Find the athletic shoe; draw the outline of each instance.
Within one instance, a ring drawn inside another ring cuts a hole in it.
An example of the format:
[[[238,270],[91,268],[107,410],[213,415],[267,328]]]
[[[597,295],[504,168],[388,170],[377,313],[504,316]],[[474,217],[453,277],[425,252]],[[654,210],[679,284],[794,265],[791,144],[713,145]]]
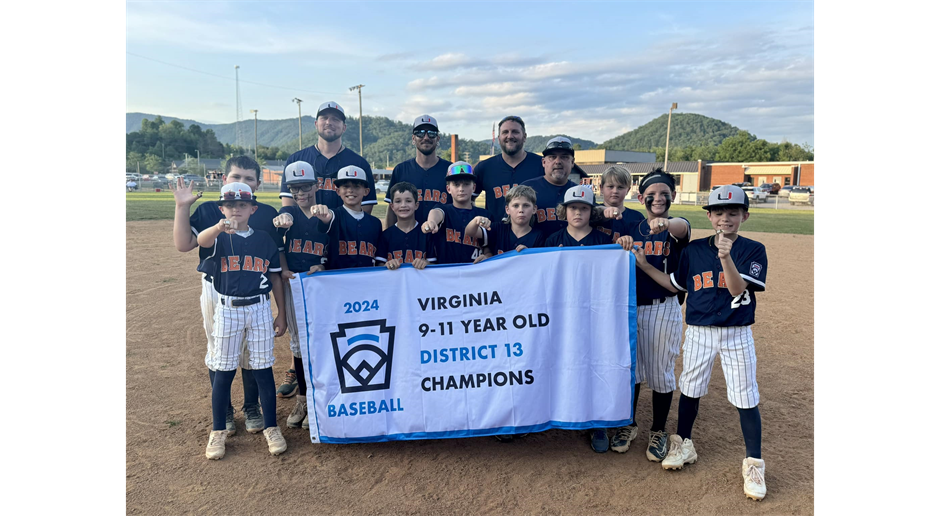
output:
[[[697,454],[691,439],[687,439],[683,440],[679,435],[674,434],[669,436],[669,452],[662,462],[663,469],[681,469],[686,464],[694,463],[697,459]]]
[[[237,431],[235,424],[234,415],[235,417],[235,411],[234,407],[230,405],[227,410],[226,419],[226,430],[229,436],[235,435]]]
[[[206,448],[206,458],[216,460],[223,458],[225,451],[225,443],[227,435],[227,432],[223,430],[212,431],[209,437],[209,441]]]
[[[610,449],[619,453],[624,453],[628,451],[631,443],[638,435],[638,427],[635,425],[625,426],[627,427],[616,428],[614,436],[610,441]]]
[[[277,397],[283,398],[287,398],[295,396],[299,389],[299,387],[295,370],[291,368],[286,373],[284,382],[277,388]]]
[[[763,499],[766,494],[766,485],[764,476],[765,470],[765,464],[763,460],[749,457],[743,460],[742,469],[742,474],[744,478],[744,491],[747,497],[758,501]]]
[[[252,404],[247,404],[242,408],[246,419],[245,424],[247,432],[254,434],[260,432],[264,429],[264,421],[259,402]]]
[[[283,436],[279,427],[276,426],[264,429],[263,433],[267,441],[269,452],[273,455],[279,455],[287,450],[287,443]]]
[[[309,413],[308,415],[304,417],[302,424],[302,428],[305,430],[309,430],[309,424],[308,419]]]
[[[307,417],[307,401],[305,396],[303,397],[298,397],[293,409],[287,419],[287,426],[293,428],[300,428],[303,420]]]
[[[664,459],[667,454],[667,448],[668,436],[665,431],[651,431],[649,435],[649,442],[646,454],[647,458],[651,461],[660,462]]]
[[[608,451],[610,443],[606,429],[596,429],[592,431],[591,444],[591,448],[598,453],[603,453]]]

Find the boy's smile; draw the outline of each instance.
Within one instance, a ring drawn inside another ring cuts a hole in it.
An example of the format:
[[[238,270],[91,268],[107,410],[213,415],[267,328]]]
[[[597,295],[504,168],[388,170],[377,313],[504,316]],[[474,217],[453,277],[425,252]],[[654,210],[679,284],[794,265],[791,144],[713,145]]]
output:
[[[744,211],[742,207],[717,207],[707,211],[707,216],[715,231],[721,230],[725,234],[736,234],[741,224],[749,218],[749,212]]]

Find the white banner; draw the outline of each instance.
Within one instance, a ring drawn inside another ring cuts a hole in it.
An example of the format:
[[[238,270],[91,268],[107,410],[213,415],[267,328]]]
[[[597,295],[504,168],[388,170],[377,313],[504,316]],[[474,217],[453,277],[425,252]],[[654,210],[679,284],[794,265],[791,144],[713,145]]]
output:
[[[306,376],[311,442],[344,443],[464,437],[534,432],[555,428],[576,429],[623,426],[632,423],[632,399],[636,362],[636,311],[633,255],[614,245],[592,247],[536,249],[499,255],[478,264],[430,266],[420,271],[407,266],[393,272],[382,268],[352,269],[298,276],[291,282]]]

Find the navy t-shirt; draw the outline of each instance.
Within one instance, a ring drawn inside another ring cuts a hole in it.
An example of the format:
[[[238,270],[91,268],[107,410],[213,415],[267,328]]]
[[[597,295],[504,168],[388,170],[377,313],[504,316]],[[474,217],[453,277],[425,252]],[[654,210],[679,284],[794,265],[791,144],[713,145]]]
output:
[[[475,238],[470,238],[465,233],[466,227],[472,219],[478,216],[487,216],[487,211],[476,206],[469,209],[460,209],[451,204],[447,204],[436,207],[445,214],[443,222],[432,240],[438,264],[463,263],[472,263],[482,252],[482,247],[486,245],[486,236],[482,240]]]
[[[531,152],[527,152],[525,158],[514,168],[507,164],[500,153],[477,164],[473,169],[474,175],[478,178],[476,193],[486,192],[485,199],[485,207],[490,219],[494,221],[501,220],[505,215],[505,196],[511,188],[528,180],[544,176],[544,169],[541,161],[541,157]]]
[[[564,185],[558,186],[547,181],[544,176],[523,182],[522,184],[531,187],[535,190],[537,197],[536,223],[534,227],[547,235],[551,235],[567,226],[567,222],[562,220],[557,220],[556,207],[564,200],[564,196],[568,189],[578,185],[568,180]]]
[[[517,246],[523,245],[529,248],[536,248],[543,247],[545,242],[545,237],[543,233],[537,229],[533,228],[525,235],[518,237],[513,233],[511,224],[507,224],[499,222],[494,222],[489,230],[483,229],[486,235],[487,247],[496,255],[515,250]]]
[[[279,272],[281,268],[277,247],[267,234],[250,229],[243,234],[232,234],[222,233],[216,238],[214,246],[208,249],[211,255],[206,260],[213,263],[216,272],[213,278],[214,289],[220,294],[226,296],[247,297],[268,294],[271,290],[271,284],[266,274],[270,272]]]
[[[289,213],[293,218],[293,223],[290,228],[279,230],[284,239],[284,251],[287,264],[281,264],[291,272],[308,272],[312,266],[326,265],[329,240],[329,235],[318,231],[319,219],[315,217],[308,218],[301,208],[297,206],[285,206],[280,209],[278,213]]]
[[[633,226],[629,235],[633,237],[635,246],[643,246],[646,260],[657,269],[669,275],[677,270],[682,251],[689,244],[691,233],[690,229],[684,239],[680,240],[667,231],[652,235],[646,219],[642,219],[639,224]],[[651,305],[653,300],[677,295],[661,286],[637,267],[636,295],[638,305]],[[686,219],[669,217],[672,220],[682,221],[689,228],[689,223]]]
[[[322,232],[329,234],[330,238],[327,266],[330,270],[360,267],[370,267],[374,265],[374,259],[382,232],[382,223],[375,217],[363,211],[364,216],[360,219],[355,218],[343,205],[342,206],[333,210],[333,217],[329,224],[325,224],[319,221],[318,229]]]
[[[248,223],[249,227],[255,231],[268,234],[279,250],[283,250],[283,240],[273,222],[278,214],[277,210],[270,205],[259,203],[258,208],[250,217]],[[191,229],[196,236],[203,231],[217,224],[224,217],[217,203],[212,201],[208,201],[198,205],[190,218]],[[211,249],[198,246],[199,264],[196,270],[207,274],[206,281],[211,281],[212,272],[211,265],[204,263],[206,259],[211,253]]]
[[[416,200],[420,203],[415,213],[415,219],[419,225],[426,221],[430,210],[440,204],[453,204],[446,190],[446,174],[451,162],[442,158],[433,166],[426,170],[417,163],[416,158],[397,164],[393,170],[389,186],[389,192],[395,184],[402,182],[408,182],[414,185],[418,191],[418,196]],[[387,194],[384,202],[391,204],[393,199]]]
[[[611,244],[610,236],[596,229],[592,228],[591,232],[580,240],[577,240],[568,233],[567,228],[564,228],[547,237],[544,247],[572,247],[583,246],[606,245]]]
[[[414,227],[408,232],[402,231],[397,224],[390,227],[383,232],[380,240],[375,258],[379,262],[384,263],[395,258],[402,263],[412,264],[415,259],[424,259],[430,263],[436,262],[431,243],[431,235],[423,233],[416,222]]]
[[[333,182],[339,170],[344,167],[354,165],[364,170],[370,191],[363,199],[362,205],[377,204],[375,184],[371,168],[367,161],[350,149],[345,147],[340,152],[328,159],[320,153],[315,144],[314,145],[291,154],[286,162],[285,167],[296,161],[305,161],[313,166],[315,176],[317,180],[318,190],[316,194],[316,203],[325,205],[331,209],[335,209],[343,205],[342,201],[336,191],[336,187]],[[279,197],[293,198],[283,176]]]

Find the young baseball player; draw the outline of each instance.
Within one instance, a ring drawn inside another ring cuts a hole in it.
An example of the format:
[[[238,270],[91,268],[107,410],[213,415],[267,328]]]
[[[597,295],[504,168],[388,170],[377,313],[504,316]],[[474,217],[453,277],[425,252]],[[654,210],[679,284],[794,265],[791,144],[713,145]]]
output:
[[[545,237],[540,231],[533,228],[536,206],[536,193],[530,186],[518,185],[509,190],[505,197],[505,206],[506,216],[498,223],[493,225],[487,216],[477,216],[466,227],[465,234],[473,238],[484,239],[491,254],[502,254],[511,250],[520,251],[526,248],[535,248],[544,246]]]
[[[363,211],[362,206],[363,197],[370,193],[365,172],[357,166],[351,165],[338,170],[334,183],[343,205],[334,211],[323,205],[312,206],[312,214],[320,220],[319,227],[320,232],[329,234],[330,240],[327,265],[329,269],[340,269],[373,266],[378,244],[382,233],[382,223],[375,217]]]
[[[663,288],[638,268],[636,282],[637,320],[637,373],[633,396],[633,411],[635,415],[641,382],[646,382],[652,390],[652,407],[653,417],[646,454],[649,460],[659,462],[666,456],[668,437],[665,427],[676,384],[674,369],[681,343],[682,317],[680,304],[675,293]],[[631,251],[634,245],[643,247],[646,262],[668,275],[676,271],[681,253],[688,243],[690,236],[690,224],[686,219],[669,217],[669,210],[675,195],[675,177],[657,168],[643,177],[639,184],[639,192],[646,209],[646,217],[626,228],[627,233],[617,239],[617,243]],[[617,429],[611,441],[611,449],[622,453],[627,451],[631,442],[638,435],[638,428],[635,424]]]
[[[600,211],[594,209],[594,196],[593,189],[587,185],[575,185],[566,191],[563,201],[555,209],[558,219],[567,222],[566,226],[546,238],[545,247],[566,247],[587,246],[611,244],[610,236],[592,227],[601,221]]]
[[[316,204],[317,180],[311,165],[303,161],[296,161],[285,168],[285,182],[296,205],[282,207],[274,223],[284,236],[284,250],[281,254],[282,269],[281,274],[283,285],[287,326],[290,336],[290,347],[293,357],[293,366],[286,375],[293,378],[289,389],[284,389],[284,385],[280,386],[277,393],[279,397],[288,397],[299,394],[294,407],[287,419],[287,427],[301,428],[307,420],[306,384],[296,317],[290,281],[296,273],[313,273],[324,270],[329,239],[328,235],[319,231],[319,219],[313,215],[312,208]]]
[[[476,263],[483,255],[482,246],[486,245],[485,237],[481,245],[478,239],[465,234],[466,227],[475,217],[488,215],[486,210],[475,206],[472,201],[472,195],[476,186],[476,178],[469,163],[458,161],[449,166],[446,178],[447,183],[446,188],[454,203],[439,205],[430,211],[428,219],[422,226],[422,232],[437,235],[432,239],[438,263],[442,264],[455,263]]]
[[[720,354],[728,399],[738,409],[746,450],[742,471],[745,495],[758,501],[766,495],[765,465],[761,455],[761,421],[758,407],[759,395],[756,377],[756,358],[751,327],[755,320],[756,302],[755,292],[764,291],[767,271],[767,257],[764,245],[737,234],[741,225],[749,218],[749,199],[740,187],[727,185],[711,191],[706,209],[708,218],[716,232],[714,236],[690,242],[682,254],[676,271],[668,276],[645,259],[645,248],[634,248],[638,266],[651,278],[671,292],[687,291],[685,346],[683,350],[683,370],[679,380],[680,396],[678,411],[677,434],[669,436],[669,450],[662,462],[663,469],[681,469],[684,464],[695,462],[698,458],[691,436],[701,397],[706,394],[715,357]]]
[[[221,459],[225,454],[226,428],[226,410],[230,403],[230,389],[242,354],[242,342],[248,338],[247,355],[259,392],[263,409],[265,428],[263,432],[272,456],[285,452],[287,445],[276,422],[276,397],[272,368],[274,361],[274,338],[284,334],[286,326],[278,247],[267,234],[256,232],[249,226],[249,218],[258,208],[250,186],[243,183],[229,183],[222,188],[218,206],[225,218],[199,234],[197,240],[201,248],[211,249],[206,261],[213,278],[213,287],[220,294],[214,316],[213,334],[215,345],[210,358],[211,369],[215,370],[212,399],[213,427],[206,450],[206,458]],[[279,311],[277,318],[273,318],[268,294],[273,292]]]
[[[601,192],[604,204],[604,220],[596,226],[597,229],[611,236],[612,242],[616,242],[621,236],[626,235],[644,219],[643,215],[638,211],[625,207],[624,201],[630,191],[632,183],[632,178],[629,171],[621,166],[612,166],[607,168],[601,177]]]
[[[215,309],[219,296],[212,285],[212,277],[202,265],[209,254],[209,250],[198,246],[197,237],[200,232],[216,224],[224,217],[214,202],[203,203],[190,213],[193,204],[202,196],[201,192],[193,194],[193,183],[185,184],[182,178],[178,178],[174,196],[176,204],[173,232],[174,244],[180,252],[187,252],[198,248],[200,266],[196,269],[203,273],[202,290],[200,302],[207,342],[206,364],[209,369],[210,386],[214,384],[214,371],[209,364],[209,357],[215,346],[212,334]],[[243,410],[246,428],[249,433],[262,432],[264,425],[257,386],[247,362],[241,364],[244,395]],[[257,162],[248,156],[236,156],[226,162],[224,184],[239,182],[246,184],[254,191],[260,185],[261,169]],[[269,234],[274,242],[279,242],[280,238],[273,223],[278,211],[268,205],[262,203],[248,221],[254,230]],[[234,408],[230,406],[227,411],[226,427],[229,435],[235,435]]]
[[[396,222],[383,232],[378,247],[376,261],[384,264],[390,270],[398,269],[402,264],[410,264],[416,269],[423,269],[430,263],[436,262],[429,236],[417,229],[419,223],[416,219],[416,211],[421,203],[417,201],[418,189],[412,184],[408,182],[398,182],[388,190],[387,199],[391,199],[390,211],[394,212]]]

